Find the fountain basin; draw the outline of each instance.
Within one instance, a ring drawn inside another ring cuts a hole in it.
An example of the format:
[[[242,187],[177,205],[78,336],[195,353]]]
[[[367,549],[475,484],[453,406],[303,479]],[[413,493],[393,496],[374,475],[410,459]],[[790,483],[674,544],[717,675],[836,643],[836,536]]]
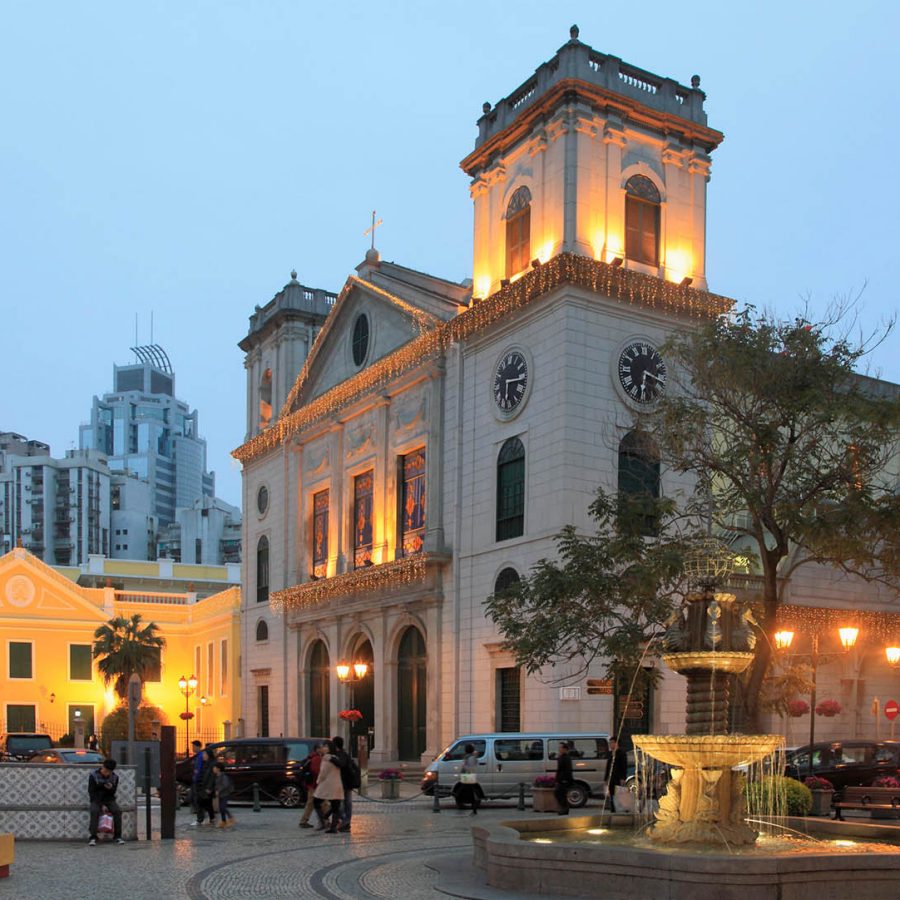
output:
[[[772,753],[783,744],[784,737],[780,735],[634,735],[632,739],[635,746],[641,751],[671,766],[686,768],[717,769],[748,765]]]
[[[673,671],[680,673],[696,670],[705,670],[731,674],[738,674],[746,670],[753,661],[754,656],[753,652],[729,651],[689,651],[663,654],[662,659]]]
[[[668,845],[633,846],[575,843],[571,837],[592,828],[632,829],[631,816],[596,816],[516,820],[473,828],[475,867],[484,872],[490,887],[560,896],[602,897],[606,900],[634,900],[639,897],[666,900],[845,900],[848,893],[871,900],[895,900],[900,894],[900,845],[884,851],[846,852],[832,844],[795,853],[747,849],[737,856],[722,849],[708,849],[703,853]],[[882,842],[890,837],[900,842],[900,828],[893,826],[870,826],[865,838],[860,838],[860,824],[847,822],[848,829],[834,830],[835,822],[826,822],[829,838]],[[534,843],[526,838],[543,833],[551,836],[552,843]],[[791,827],[816,827],[807,820],[785,820]]]

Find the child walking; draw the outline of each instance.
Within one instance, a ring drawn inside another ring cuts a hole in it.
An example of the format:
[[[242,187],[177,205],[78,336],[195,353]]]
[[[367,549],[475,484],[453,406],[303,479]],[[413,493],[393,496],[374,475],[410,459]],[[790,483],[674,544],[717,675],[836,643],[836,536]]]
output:
[[[235,824],[235,820],[228,807],[228,799],[232,791],[232,782],[229,776],[225,772],[222,763],[216,763],[213,767],[213,771],[215,775],[215,798],[217,802],[220,819],[219,828],[226,828],[231,827]]]

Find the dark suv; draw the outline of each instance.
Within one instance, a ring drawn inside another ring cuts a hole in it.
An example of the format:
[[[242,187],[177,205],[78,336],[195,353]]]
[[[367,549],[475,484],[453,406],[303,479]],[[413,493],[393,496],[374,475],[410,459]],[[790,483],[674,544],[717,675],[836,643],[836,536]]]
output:
[[[253,784],[258,783],[261,802],[274,801],[285,807],[295,808],[306,803],[306,789],[299,772],[302,762],[324,738],[298,737],[281,738],[240,738],[206,745],[214,752],[218,761],[224,764],[226,772],[232,780],[234,788],[231,800],[248,801],[253,799]],[[183,805],[189,801],[193,761],[191,757],[176,763],[176,780],[179,799]]]
[[[816,743],[812,747],[812,774],[830,781],[837,790],[849,786],[867,786],[880,776],[900,777],[900,741],[889,741],[848,740]],[[809,763],[809,744],[787,751],[786,774],[801,781],[810,774]]]
[[[10,732],[0,736],[0,758],[13,761],[28,761],[34,754],[53,748],[53,742],[50,736],[46,734],[23,732]]]

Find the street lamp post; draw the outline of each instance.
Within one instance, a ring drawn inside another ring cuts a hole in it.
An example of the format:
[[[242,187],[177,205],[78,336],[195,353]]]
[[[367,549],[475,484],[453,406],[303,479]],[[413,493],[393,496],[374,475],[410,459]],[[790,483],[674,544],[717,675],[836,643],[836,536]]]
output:
[[[334,667],[339,681],[343,684],[347,685],[349,689],[349,708],[354,709],[354,692],[355,684],[367,676],[369,670],[369,666],[365,661],[359,660],[352,665],[342,660]],[[353,723],[349,721],[350,752],[353,756],[352,737],[352,733]]]
[[[189,723],[193,716],[189,709],[189,698],[195,692],[198,682],[196,677],[192,674],[189,679],[182,675],[178,682],[179,688],[185,698],[185,711],[179,715],[185,722],[186,757],[190,757],[189,727]]]
[[[813,776],[813,749],[815,741],[815,728],[817,689],[817,672],[820,660],[819,643],[819,633],[815,630],[811,636],[811,678],[810,701],[810,719],[808,765],[808,775]],[[859,633],[859,629],[854,627],[840,627],[838,632],[843,652],[848,652],[855,646]],[[786,629],[775,633],[775,646],[777,650],[790,650],[795,633]]]

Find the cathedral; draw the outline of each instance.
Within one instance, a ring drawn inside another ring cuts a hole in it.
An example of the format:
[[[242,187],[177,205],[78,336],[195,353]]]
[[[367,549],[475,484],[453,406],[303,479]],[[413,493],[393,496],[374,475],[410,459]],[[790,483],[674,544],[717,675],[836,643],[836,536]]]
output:
[[[474,207],[472,278],[458,284],[381,258],[374,246],[337,295],[305,287],[295,277],[253,316],[242,343],[247,373],[247,434],[234,456],[243,464],[242,677],[245,734],[326,735],[344,728],[341,711],[359,710],[350,734],[368,737],[372,761],[429,760],[458,735],[473,731],[610,730],[624,720],[627,733],[680,731],[683,723],[683,687],[677,677],[631,701],[597,670],[561,681],[562,670],[530,676],[518,668],[483,609],[487,596],[523,577],[539,559],[555,555],[555,537],[566,524],[590,528],[587,508],[598,486],[625,490],[635,470],[653,473],[664,496],[686,487],[633,437],[634,414],[652,405],[666,387],[667,362],[660,349],[670,332],[725,312],[732,301],[709,291],[705,270],[706,204],[712,154],[724,136],[708,125],[698,76],[686,86],[591,49],[572,28],[570,40],[507,97],[482,109],[474,150],[462,160]],[[339,680],[339,663],[347,663],[351,678]]]

